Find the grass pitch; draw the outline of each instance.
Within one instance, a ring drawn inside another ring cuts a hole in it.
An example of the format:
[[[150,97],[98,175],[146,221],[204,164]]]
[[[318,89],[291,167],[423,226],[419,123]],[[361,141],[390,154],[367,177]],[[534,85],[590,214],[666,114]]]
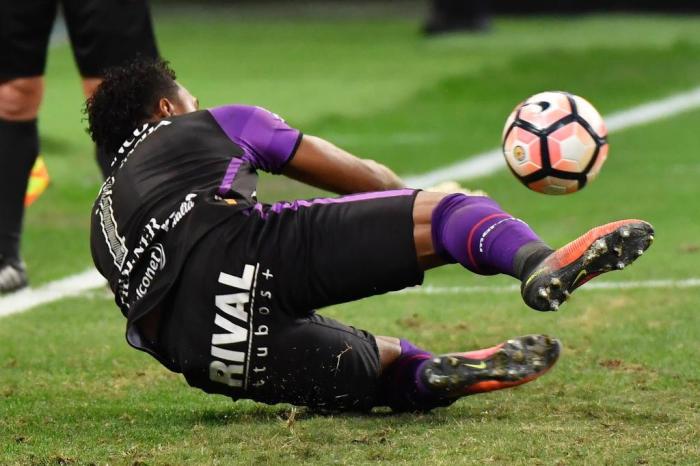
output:
[[[565,350],[557,367],[540,381],[514,389],[470,398],[429,414],[320,416],[283,405],[272,407],[201,394],[148,356],[126,347],[123,319],[104,289],[0,320],[0,464],[225,464],[266,463],[569,464],[697,464],[700,460],[700,288],[616,290],[580,290],[559,313],[540,314],[525,308],[516,292],[429,295],[393,294],[326,309],[321,312],[377,333],[406,337],[436,352],[482,347],[522,333],[548,333],[561,338]],[[268,17],[261,15],[188,14],[163,12],[155,16],[162,51],[204,106],[235,102],[265,105],[308,133],[323,136],[354,152],[381,160],[403,174],[417,174],[498,145],[504,118],[516,103],[538,90],[563,89],[586,96],[603,114],[700,85],[700,19],[632,16],[497,20],[492,34],[426,40],[417,35],[417,20],[404,17]],[[605,280],[685,279],[699,276],[700,239],[697,139],[700,111],[611,135],[611,155],[599,179],[575,196],[549,197],[527,191],[506,171],[468,184],[488,191],[508,210],[528,221],[551,245],[558,246],[596,224],[627,217],[647,218],[657,229],[657,242],[636,265]],[[54,182],[47,194],[28,211],[24,251],[34,285],[83,270],[90,265],[87,228],[90,206],[100,183],[90,144],[80,124],[80,89],[67,45],[51,49],[46,100],[41,120],[43,150]],[[514,283],[506,277],[476,277],[454,266],[429,273],[425,283],[438,286],[499,286]],[[318,193],[281,178],[264,177],[259,192],[268,201]]]

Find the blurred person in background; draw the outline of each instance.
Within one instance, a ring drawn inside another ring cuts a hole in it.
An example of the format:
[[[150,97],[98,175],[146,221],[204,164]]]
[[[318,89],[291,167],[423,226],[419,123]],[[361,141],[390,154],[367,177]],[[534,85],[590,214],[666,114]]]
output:
[[[44,75],[50,33],[56,17],[59,2],[62,7],[75,59],[82,77],[82,84],[84,95],[88,98],[99,84],[104,70],[137,55],[155,59],[158,55],[149,8],[145,0],[1,0],[0,5],[0,294],[9,292],[25,287],[28,283],[25,267],[20,255],[20,246],[25,196],[29,174],[40,152],[37,118],[44,91]],[[104,177],[108,176],[110,157],[97,147],[97,159]]]
[[[424,33],[428,35],[433,35],[443,33],[463,31],[480,32],[489,30],[490,26],[489,5],[489,0],[432,0],[431,5],[431,11],[428,19],[424,26]]]

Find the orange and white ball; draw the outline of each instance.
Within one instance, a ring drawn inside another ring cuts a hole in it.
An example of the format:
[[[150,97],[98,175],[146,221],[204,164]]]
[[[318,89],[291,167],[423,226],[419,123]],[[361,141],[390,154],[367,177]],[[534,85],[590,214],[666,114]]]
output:
[[[584,98],[564,92],[552,91],[535,94],[516,107],[507,119],[503,132],[503,151],[507,164],[515,176],[530,189],[547,194],[566,194],[580,190],[597,176],[608,155],[607,130],[603,119],[595,108]]]

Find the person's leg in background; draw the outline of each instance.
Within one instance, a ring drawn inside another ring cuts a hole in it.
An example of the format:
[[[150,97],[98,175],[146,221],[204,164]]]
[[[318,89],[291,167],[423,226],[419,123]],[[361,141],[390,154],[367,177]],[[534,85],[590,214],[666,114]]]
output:
[[[95,146],[95,158],[103,178],[106,179],[109,175],[112,169],[111,165],[113,158],[112,152],[104,148]],[[102,78],[92,77],[83,77],[82,80],[83,94],[86,100],[92,95],[102,81]]]
[[[0,98],[0,293],[11,292],[28,285],[26,270],[20,254],[25,195],[30,173],[40,151],[37,119],[44,88],[43,76],[50,32],[56,16],[57,0],[29,0],[22,2],[0,2],[0,16],[4,17],[0,33]],[[146,2],[124,2],[117,0],[68,0],[64,2],[64,11],[74,52],[83,80],[83,90],[86,97],[92,94],[101,81],[100,76],[111,66],[116,66],[137,55],[156,58],[158,54],[149,11]],[[105,178],[111,170],[112,155],[108,149],[97,148],[96,153],[101,172]]]
[[[90,97],[102,80],[101,77],[112,67],[119,66],[138,56],[145,58],[158,58],[158,51],[150,12],[147,1],[99,0],[63,0],[64,12],[74,54],[82,79],[83,92],[86,98]],[[104,148],[96,147],[96,158],[104,179],[110,174],[114,148]]]
[[[44,83],[43,79],[49,35],[56,13],[56,0],[28,0],[21,2],[0,2],[0,16],[3,20],[0,30],[0,125],[0,293],[10,292],[28,285],[25,268],[20,255],[20,243],[24,211],[24,201],[30,172],[39,153],[38,114],[43,95]]]
[[[28,183],[29,174],[39,153],[39,142],[37,116],[43,93],[43,78],[39,77],[13,79],[0,85],[0,213],[0,288],[0,293],[10,292],[28,285],[24,264],[20,256],[20,243],[24,211],[24,199]]]

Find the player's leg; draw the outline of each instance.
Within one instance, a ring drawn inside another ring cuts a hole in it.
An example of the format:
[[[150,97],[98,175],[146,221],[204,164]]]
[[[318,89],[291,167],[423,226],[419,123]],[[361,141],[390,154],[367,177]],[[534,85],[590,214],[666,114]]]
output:
[[[75,58],[83,80],[83,91],[86,98],[92,95],[106,70],[112,67],[118,66],[138,56],[145,58],[158,58],[158,51],[147,1],[99,0],[63,0],[64,11]],[[111,171],[112,154],[104,148],[96,147],[96,156],[102,175],[106,178]]]
[[[251,337],[250,369],[243,368],[242,382],[248,386],[243,397],[270,404],[283,402],[331,410],[364,410],[374,407],[387,406],[396,411],[430,410],[434,408],[448,406],[463,397],[517,386],[534,380],[548,371],[557,361],[561,348],[558,341],[542,335],[532,335],[514,338],[492,347],[479,350],[436,355],[415,346],[405,340],[383,336],[374,337],[369,333],[316,314],[271,328],[268,335],[260,336],[254,333]],[[231,378],[223,372],[213,375],[209,372],[198,382],[210,386],[219,381],[229,382]]]
[[[282,259],[261,263],[245,238],[258,234],[249,224],[243,231],[230,231],[225,227],[208,235],[191,252],[169,300],[164,303],[156,347],[162,363],[172,370],[182,373],[190,385],[212,394],[221,394],[237,399],[250,399],[271,404],[284,402],[327,409],[368,409],[376,405],[381,368],[379,351],[372,334],[314,314],[310,311],[287,312],[282,290],[284,284],[279,282],[277,265]]]
[[[380,336],[376,337],[379,348],[383,372],[380,379],[379,405],[391,406],[395,410],[425,410],[448,405],[465,396],[513,387],[532,381],[547,372],[556,362],[561,350],[560,342],[545,335],[528,335],[514,338],[492,347],[478,350],[445,354],[436,356],[425,350],[417,347],[406,340]]]
[[[102,81],[102,78],[98,77],[82,77],[82,83],[83,93],[86,99],[90,97],[95,91]]]
[[[24,208],[24,199],[30,171],[39,153],[39,143],[37,117],[43,94],[43,78],[48,38],[56,12],[55,0],[31,0],[22,2],[7,1],[0,3],[0,17],[3,23],[0,32],[0,213],[0,293],[12,291],[27,285],[27,280],[24,265],[20,257],[20,241]]]
[[[430,196],[409,189],[265,206],[259,205],[243,211],[208,234],[191,254],[166,311],[159,340],[167,367],[183,372],[190,384],[209,392],[273,403],[284,401],[329,409],[362,409],[377,405],[389,405],[397,409],[427,409],[448,404],[460,396],[525,383],[553,365],[559,347],[551,341],[518,348],[513,344],[480,353],[434,357],[429,353],[387,337],[376,339],[368,333],[313,314],[314,307],[356,299],[420,283],[422,276],[415,231],[414,209]],[[441,378],[449,378],[450,384],[440,383]],[[382,368],[391,376],[381,377]]]
[[[559,353],[558,342],[543,336],[520,337],[484,350],[435,356],[403,340],[389,337],[375,337],[369,333],[307,311],[286,312],[281,290],[271,284],[260,266],[248,267],[239,257],[246,254],[244,249],[231,250],[224,237],[207,237],[191,255],[171,299],[165,305],[157,345],[162,362],[172,370],[183,373],[189,384],[210,393],[274,404],[283,402],[327,410],[366,410],[376,406],[389,406],[398,411],[426,410],[449,405],[463,396],[515,386],[534,380],[554,365]]]
[[[418,196],[415,213],[418,254],[426,257],[424,264],[429,267],[441,258],[449,262],[458,262],[473,272],[481,274],[504,273],[521,280],[523,300],[532,308],[543,311],[556,310],[576,288],[602,273],[623,268],[638,258],[653,242],[653,228],[646,222],[634,219],[615,222],[595,228],[563,247],[553,251],[542,242],[526,223],[503,211],[497,203],[488,197],[457,194],[446,196],[430,193]]]
[[[478,274],[508,274],[522,281],[522,297],[529,306],[539,310],[556,310],[568,297],[571,292],[589,278],[631,263],[651,244],[654,232],[648,223],[637,220],[626,220],[597,227],[570,244],[555,251],[548,247],[526,223],[506,212],[493,200],[485,196],[396,190],[306,201],[284,202],[268,206],[258,205],[251,211],[264,220],[260,240],[276,245],[278,256],[295,258],[283,264],[279,271],[284,277],[304,277],[306,285],[288,293],[287,300],[292,309],[310,309],[357,299],[422,283],[424,270],[447,263],[458,263]],[[278,240],[278,229],[287,224],[284,243]]]
[[[262,206],[252,209],[251,221],[260,225],[252,236],[257,245],[248,249],[257,251],[256,260],[260,273],[254,281],[263,294],[270,293],[276,302],[274,308],[293,315],[299,311],[374,295],[421,283],[423,270],[452,260],[434,247],[432,219],[437,207],[450,196],[443,194],[398,190]],[[560,348],[557,341],[543,337],[521,338],[475,353],[463,353],[435,357],[407,342],[380,336],[377,341],[380,364],[386,375],[379,378],[376,405],[390,405],[395,409],[428,409],[449,404],[461,396],[513,386],[532,380],[550,368],[556,360]],[[491,247],[516,252],[529,244],[528,259],[538,251],[540,259],[551,252],[523,222],[515,222]],[[492,200],[471,199],[481,207],[461,222],[461,230],[480,223],[497,213],[502,218],[507,216]],[[487,267],[494,272],[514,273],[512,258],[498,256],[494,261],[488,255],[475,266]],[[291,348],[287,353],[290,366],[298,355]],[[264,298],[254,300],[254,306],[268,304]],[[337,344],[333,354],[340,354],[342,345]],[[308,334],[308,344],[313,344],[317,339]],[[320,383],[326,390],[334,384]],[[246,249],[238,239],[236,247]],[[350,370],[345,377],[354,378]]]

